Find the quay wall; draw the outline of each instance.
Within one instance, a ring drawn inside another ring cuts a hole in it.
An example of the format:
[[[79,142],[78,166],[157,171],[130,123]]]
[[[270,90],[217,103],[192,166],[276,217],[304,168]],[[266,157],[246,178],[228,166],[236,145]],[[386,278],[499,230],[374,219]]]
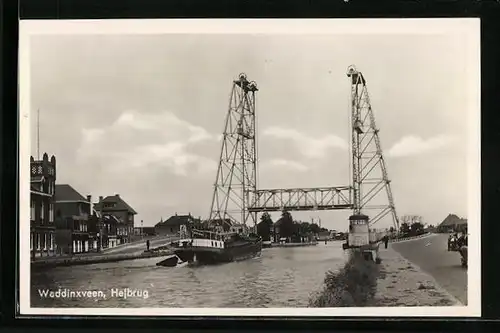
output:
[[[89,264],[108,263],[129,260],[152,258],[164,256],[173,254],[173,251],[152,251],[139,253],[121,254],[97,255],[80,255],[69,257],[49,257],[32,261],[31,264],[32,269],[41,269],[64,266],[89,265]]]
[[[301,247],[310,246],[314,246],[318,244],[317,242],[309,242],[307,243],[273,243],[272,242],[271,247]]]

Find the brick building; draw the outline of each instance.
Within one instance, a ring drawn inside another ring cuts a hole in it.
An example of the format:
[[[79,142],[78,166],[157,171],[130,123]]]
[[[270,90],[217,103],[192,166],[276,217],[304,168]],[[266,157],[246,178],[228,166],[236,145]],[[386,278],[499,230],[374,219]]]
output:
[[[49,159],[47,153],[44,153],[42,160],[35,160],[32,156],[30,160],[30,248],[32,257],[56,255],[55,246],[55,238],[54,207],[53,202],[55,190],[56,172],[56,160],[54,156]]]
[[[125,231],[127,227],[125,223],[121,222],[116,216],[109,214],[104,214],[102,217],[102,228],[100,228],[99,233],[102,237],[102,244],[98,245],[104,249],[108,248],[112,248],[120,244],[120,240],[123,239],[122,235],[124,229]]]
[[[58,252],[65,254],[71,254],[97,251],[97,219],[92,208],[91,196],[84,197],[70,185],[66,184],[58,184],[56,186],[54,203],[56,219],[56,243]]]
[[[134,216],[138,213],[121,198],[119,194],[115,194],[114,196],[108,196],[104,198],[100,195],[99,202],[94,205],[94,209],[102,215],[113,215],[116,219],[116,223],[117,237],[119,244],[130,242],[130,239],[134,232]]]

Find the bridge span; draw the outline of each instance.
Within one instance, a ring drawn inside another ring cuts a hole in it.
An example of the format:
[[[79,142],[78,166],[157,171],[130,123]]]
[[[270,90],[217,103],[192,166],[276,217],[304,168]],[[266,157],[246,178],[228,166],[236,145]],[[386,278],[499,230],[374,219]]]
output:
[[[291,211],[328,210],[351,209],[354,207],[352,203],[352,187],[344,186],[340,187],[304,188],[278,189],[265,189],[254,191],[255,199],[254,204],[247,209],[251,212],[280,211],[286,210]]]

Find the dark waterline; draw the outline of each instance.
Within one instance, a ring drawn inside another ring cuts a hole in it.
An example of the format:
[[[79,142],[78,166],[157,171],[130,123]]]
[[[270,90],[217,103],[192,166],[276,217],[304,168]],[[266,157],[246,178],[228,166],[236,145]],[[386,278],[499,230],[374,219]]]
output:
[[[167,268],[155,266],[162,258],[144,259],[86,266],[61,267],[41,272],[34,272],[32,276],[31,303],[32,307],[185,307],[306,307],[311,294],[321,289],[325,273],[329,270],[339,270],[346,258],[339,242],[330,242],[327,244],[321,243],[316,246],[306,247],[264,249],[260,257],[244,261],[212,266]],[[69,291],[101,291],[97,297],[90,297],[58,298],[42,297],[39,292],[50,290],[55,291],[59,289]],[[126,287],[129,295],[136,289],[136,296],[120,297],[119,292],[127,293]]]

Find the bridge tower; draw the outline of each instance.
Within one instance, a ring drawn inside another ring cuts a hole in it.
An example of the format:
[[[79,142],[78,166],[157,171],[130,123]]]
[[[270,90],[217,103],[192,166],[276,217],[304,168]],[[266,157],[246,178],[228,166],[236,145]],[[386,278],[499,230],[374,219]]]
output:
[[[248,208],[252,205],[257,187],[257,160],[255,106],[255,94],[258,90],[255,82],[248,80],[246,74],[242,73],[233,82],[223,135],[221,151],[212,200],[209,221],[219,221],[223,222],[229,220],[233,223],[241,223],[254,228],[257,221],[257,212],[250,212]]]
[[[369,97],[365,77],[353,66],[349,66],[347,74],[351,81],[351,106],[350,123],[352,127],[352,139],[351,146],[352,168],[353,203],[354,214],[359,214],[366,210],[371,210],[371,226],[391,213],[393,226],[399,231],[399,221],[395,207],[390,183],[379,137],[379,130],[376,125],[374,116]]]

